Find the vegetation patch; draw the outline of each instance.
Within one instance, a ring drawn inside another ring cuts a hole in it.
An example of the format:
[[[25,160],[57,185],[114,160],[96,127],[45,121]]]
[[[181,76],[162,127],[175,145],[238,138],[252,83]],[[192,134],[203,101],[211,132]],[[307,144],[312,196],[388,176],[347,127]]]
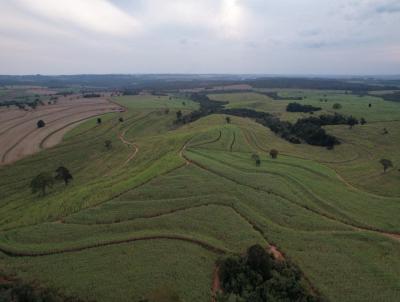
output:
[[[319,297],[313,294],[303,278],[300,270],[291,263],[284,260],[278,260],[268,253],[259,245],[254,245],[248,249],[246,256],[231,256],[219,261],[219,276],[221,284],[222,292],[217,294],[217,302],[241,301],[245,302],[264,301],[298,301],[311,302],[322,301]]]

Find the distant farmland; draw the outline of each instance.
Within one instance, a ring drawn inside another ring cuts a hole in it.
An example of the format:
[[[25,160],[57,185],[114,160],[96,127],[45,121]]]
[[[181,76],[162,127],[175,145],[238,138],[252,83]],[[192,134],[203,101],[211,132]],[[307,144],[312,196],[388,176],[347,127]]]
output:
[[[299,118],[338,113],[366,120],[366,124],[352,127],[343,124],[324,126],[325,131],[341,140],[333,150],[304,143],[292,144],[253,119],[209,112],[192,123],[178,124],[178,117],[200,109],[199,103],[185,94],[114,96],[111,104],[105,99],[62,101],[32,112],[15,109],[0,113],[1,137],[1,155],[6,163],[21,159],[0,169],[0,266],[5,274],[14,275],[27,282],[39,282],[42,286],[59,289],[67,296],[75,296],[88,301],[137,301],[160,288],[170,288],[180,296],[182,301],[212,301],[216,262],[227,255],[243,255],[250,245],[260,244],[266,251],[293,263],[298,267],[308,287],[329,301],[398,301],[400,287],[400,171],[400,102],[390,102],[372,95],[358,96],[341,91],[301,89],[254,89],[250,92],[209,93],[210,100],[225,102],[223,108],[246,108],[270,113],[284,121],[296,122]],[[74,177],[70,184],[56,183],[45,196],[32,195],[29,184],[39,172],[53,172],[60,166],[68,167]],[[287,112],[286,107],[295,96],[300,104],[321,107],[321,111],[311,113]],[[43,135],[35,127],[39,117],[49,122]],[[390,159],[394,165],[385,172],[379,161],[383,158]],[[105,113],[100,124],[92,116]],[[280,97],[276,100],[264,92],[272,91]],[[54,146],[28,157],[22,157],[49,146]],[[277,159],[269,155],[272,148],[278,151]],[[342,109],[333,109],[334,103],[340,103]],[[124,112],[117,112],[117,104],[124,108]]]

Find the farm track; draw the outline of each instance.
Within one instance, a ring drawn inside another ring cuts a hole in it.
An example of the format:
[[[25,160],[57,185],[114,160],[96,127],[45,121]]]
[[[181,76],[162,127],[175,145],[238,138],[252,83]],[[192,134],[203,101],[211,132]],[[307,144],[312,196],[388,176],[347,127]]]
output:
[[[193,164],[204,170],[233,182],[238,185],[247,187],[256,191],[259,191],[274,195],[288,201],[289,202],[308,211],[318,215],[332,221],[340,223],[348,226],[358,231],[365,231],[374,232],[385,236],[395,240],[400,241],[400,233],[387,232],[383,230],[367,226],[361,226],[344,221],[340,220],[335,217],[303,205],[293,200],[289,199],[285,196],[279,193],[262,189],[263,188],[255,187],[250,185],[244,184],[234,179],[213,170],[203,165],[188,158],[189,162]]]
[[[229,151],[232,152],[233,150],[234,145],[236,140],[236,133],[234,130],[233,134],[233,138],[229,148]]]
[[[118,138],[122,141],[121,142],[130,148],[133,148],[134,152],[130,155],[126,161],[124,162],[123,167],[127,165],[137,154],[139,151],[139,147],[136,143],[130,142],[129,141],[125,139],[126,132],[129,131],[131,126],[136,124],[138,122],[145,119],[149,116],[155,112],[151,112],[137,119],[136,119],[125,128],[122,132],[118,134]]]

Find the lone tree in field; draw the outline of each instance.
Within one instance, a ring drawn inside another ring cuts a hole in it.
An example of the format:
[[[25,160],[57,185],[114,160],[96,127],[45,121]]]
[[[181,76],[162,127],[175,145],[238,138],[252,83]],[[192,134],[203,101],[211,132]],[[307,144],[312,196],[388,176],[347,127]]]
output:
[[[338,110],[342,108],[342,105],[338,103],[336,103],[333,105],[333,109]]]
[[[353,127],[359,123],[357,119],[352,116],[350,116],[347,120],[347,124],[348,124],[350,129],[354,128]]]
[[[387,129],[385,127],[383,130],[383,134],[385,135],[389,133]]]
[[[255,162],[256,166],[260,166],[261,165],[261,161],[259,155],[254,153],[253,153],[251,157]]]
[[[279,153],[278,150],[274,149],[271,149],[269,155],[270,153],[270,157],[273,159],[276,159],[277,158]]]
[[[393,164],[391,160],[387,159],[381,159],[380,162],[383,167],[384,171],[384,173],[388,170],[386,169],[393,167]]]
[[[229,125],[231,123],[231,119],[228,115],[226,118],[226,121]]]
[[[363,125],[364,125],[368,122],[363,118],[360,119],[360,124]]]
[[[37,127],[40,128],[41,128],[45,127],[45,122],[43,120],[39,120],[37,123]]]
[[[106,140],[104,143],[104,144],[108,151],[109,150],[112,148],[112,141],[110,140]]]
[[[182,118],[182,111],[180,110],[176,112],[176,117],[179,122]]]
[[[372,106],[371,102],[368,106],[369,106],[370,109]]]
[[[46,187],[50,188],[54,185],[54,180],[51,174],[47,172],[43,172],[33,178],[30,184],[31,189],[34,194],[38,192],[43,196],[46,194]]]
[[[68,185],[69,181],[73,179],[73,178],[69,170],[66,168],[62,166],[60,166],[60,167],[56,169],[56,174],[55,178],[56,180],[60,180],[64,181],[65,185]]]
[[[97,118],[97,124],[101,124],[102,123],[102,119],[101,118]]]
[[[120,121],[121,123],[124,121],[123,117],[120,117],[119,119],[119,123]]]
[[[166,108],[164,111],[165,114],[168,115],[170,110],[168,109],[170,108]]]

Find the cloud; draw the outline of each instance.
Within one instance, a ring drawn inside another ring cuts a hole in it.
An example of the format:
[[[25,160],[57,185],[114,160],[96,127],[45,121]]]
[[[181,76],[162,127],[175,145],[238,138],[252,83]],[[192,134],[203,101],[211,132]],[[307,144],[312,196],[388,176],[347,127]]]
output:
[[[106,0],[87,0],[83,1],[79,0],[42,0],[38,1],[34,0],[17,0],[17,4],[24,10],[32,14],[49,21],[59,26],[65,27],[69,26],[100,33],[115,35],[125,35],[135,33],[139,28],[139,23],[131,16],[122,11],[110,2]]]
[[[376,12],[381,13],[400,13],[400,2],[398,1],[393,1],[389,2],[377,5],[376,9],[375,7]]]
[[[103,0],[0,0],[0,74],[16,72],[31,73],[77,73],[104,72],[108,73],[191,72],[286,73],[342,73],[346,70],[351,73],[373,70],[380,72],[398,72],[400,63],[397,57],[400,46],[400,19],[396,13],[400,9],[398,0],[338,0],[332,1],[308,0]]]

